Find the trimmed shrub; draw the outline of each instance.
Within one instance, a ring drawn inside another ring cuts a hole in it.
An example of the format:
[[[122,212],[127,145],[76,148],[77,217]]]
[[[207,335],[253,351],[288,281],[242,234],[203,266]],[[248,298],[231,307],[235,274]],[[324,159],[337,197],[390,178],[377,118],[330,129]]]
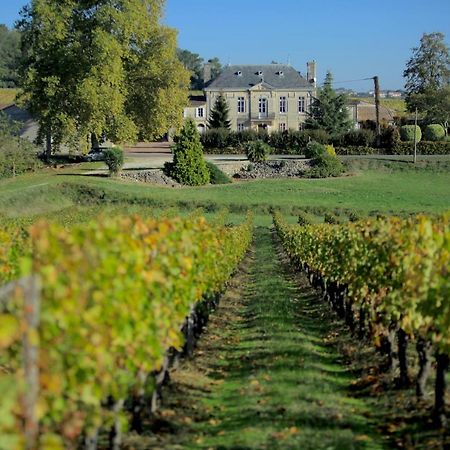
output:
[[[216,165],[211,162],[207,161],[206,160],[206,164],[210,175],[210,183],[213,184],[227,184],[231,183],[231,179]]]
[[[344,171],[344,167],[341,161],[336,157],[332,156],[328,154],[322,154],[312,160],[312,166],[311,170],[305,173],[305,176],[311,178],[319,178],[336,177],[341,175]]]
[[[331,138],[327,131],[326,131],[322,129],[312,129],[310,130],[306,130],[306,133],[309,138],[314,141],[318,142],[322,144],[326,144],[330,143],[331,139]]]
[[[105,164],[108,166],[110,176],[114,176],[118,175],[124,164],[124,154],[122,148],[111,148],[103,151]]]
[[[399,142],[400,142],[400,135],[399,130],[398,128],[394,126],[388,125],[389,126],[382,127],[381,132],[380,141],[380,145],[382,148],[391,149]]]
[[[335,150],[337,155],[369,155],[376,154],[380,153],[380,150],[372,147],[351,146],[348,146],[344,147],[336,147]]]
[[[342,138],[344,146],[354,146],[369,147],[374,145],[375,141],[375,132],[369,129],[360,129],[358,130],[353,130],[345,134]]]
[[[216,129],[210,129],[205,131],[201,136],[201,141],[202,145],[208,148],[214,148],[223,149],[229,146],[230,136],[230,131],[222,128]]]
[[[436,142],[424,141],[420,141],[417,146],[417,150],[418,154],[423,155],[450,155],[450,142],[446,141]],[[413,146],[411,142],[398,142],[392,150],[392,154],[401,155],[411,155],[413,152]]]
[[[439,124],[430,124],[425,127],[424,134],[424,140],[427,141],[434,141],[432,142],[444,140],[445,136],[445,130],[443,126]]]
[[[262,162],[266,161],[268,156],[271,152],[271,147],[263,141],[257,140],[259,141],[249,142],[245,145],[245,152],[249,161],[254,162]]]
[[[173,155],[173,163],[165,164],[165,170],[168,175],[177,181],[182,184],[194,186],[203,185],[209,183],[210,179],[210,174],[204,158],[202,145],[200,141],[200,136],[193,120],[187,120],[172,149]]]
[[[417,142],[420,142],[422,135],[421,130],[419,126],[411,125],[405,125],[400,128],[400,136],[402,141],[405,142],[413,142],[414,140],[414,134],[416,134],[416,138]]]
[[[326,146],[320,143],[315,141],[312,141],[307,144],[305,151],[305,156],[307,159],[311,159],[316,158],[322,155],[326,154]]]

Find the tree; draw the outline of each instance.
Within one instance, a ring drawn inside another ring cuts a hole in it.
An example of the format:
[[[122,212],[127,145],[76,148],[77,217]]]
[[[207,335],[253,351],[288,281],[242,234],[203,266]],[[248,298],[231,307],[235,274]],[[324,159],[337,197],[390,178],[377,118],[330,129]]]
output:
[[[449,87],[450,79],[450,54],[449,49],[445,42],[445,37],[443,33],[435,32],[430,34],[424,33],[420,41],[420,46],[413,49],[413,55],[407,63],[406,68],[403,74],[405,79],[406,100],[408,111],[413,112],[417,108],[428,123],[439,122],[448,126],[450,111],[450,91]]]
[[[34,0],[31,5],[23,10],[20,28],[23,32],[23,49],[25,56],[21,71],[22,97],[31,113],[39,120],[39,141],[46,141],[48,154],[62,144],[86,151],[93,140],[108,139],[116,143],[134,142],[139,136],[150,139],[163,135],[171,127],[180,127],[182,110],[187,102],[188,74],[176,57],[175,33],[160,24],[163,0],[92,0],[83,2],[50,0]],[[171,99],[167,107],[161,106],[167,97]]]
[[[177,49],[177,56],[186,69],[191,72],[190,85],[190,90],[199,90],[203,89],[204,85],[203,80],[203,69],[204,61],[199,54],[193,53],[188,50],[182,49]]]
[[[314,129],[322,129],[326,131],[331,135],[338,135],[349,131],[353,125],[348,113],[346,105],[347,103],[347,97],[343,94],[337,94],[332,87],[332,74],[328,71],[324,82],[324,86],[318,89],[318,93],[316,98],[314,98],[309,112],[309,116],[305,123],[307,128]]]
[[[176,144],[172,147],[173,155],[173,161],[168,169],[168,173],[177,181],[186,185],[204,185],[210,181],[210,174],[203,155],[203,148],[200,140],[200,136],[193,120],[190,119],[186,121],[180,134],[176,139]]]
[[[210,117],[208,121],[208,127],[211,129],[216,129],[220,128],[230,130],[231,124],[228,119],[229,109],[227,102],[222,94],[218,96],[213,109],[211,112]]]
[[[0,178],[12,177],[28,171],[36,171],[40,166],[40,162],[37,157],[37,148],[27,140],[20,137],[19,133],[22,127],[22,123],[11,120],[5,113],[0,112]]]
[[[193,53],[188,50],[182,49],[177,49],[177,55],[179,60],[181,61],[185,68],[191,72],[191,79],[190,90],[201,90],[205,87],[204,78],[204,59],[199,54]],[[222,65],[217,57],[207,60],[211,67],[211,73],[212,79],[216,78],[222,71]]]
[[[220,62],[219,58],[215,57],[213,58],[208,60],[209,65],[210,63],[211,69],[211,75],[212,79],[214,79],[218,77],[221,74],[222,70],[222,65]]]
[[[0,24],[0,87],[7,88],[12,88],[17,86],[17,69],[19,64],[20,54],[20,33],[16,30],[10,30],[4,25]]]

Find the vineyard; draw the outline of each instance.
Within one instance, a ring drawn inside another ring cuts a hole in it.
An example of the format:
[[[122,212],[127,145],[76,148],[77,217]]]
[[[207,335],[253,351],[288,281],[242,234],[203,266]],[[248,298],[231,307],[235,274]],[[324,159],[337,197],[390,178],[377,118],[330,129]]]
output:
[[[193,341],[205,323],[208,314],[249,246],[252,234],[251,217],[236,227],[223,226],[224,217],[218,216],[215,223],[208,224],[201,218],[155,220],[135,218],[100,219],[67,227],[42,220],[27,229],[11,226],[0,232],[0,281],[4,285],[0,319],[1,374],[0,384],[3,395],[0,412],[0,449],[73,448],[81,445],[90,449],[96,448],[99,434],[110,429],[110,448],[119,448],[121,431],[127,428],[127,423],[138,429],[147,404],[154,409],[157,403],[158,386],[177,354],[190,351]]]
[[[99,216],[97,207],[73,208],[39,217],[1,218],[0,241],[0,387],[3,393],[0,409],[0,449],[93,449],[171,448],[171,444],[192,448],[248,447],[389,449],[390,436],[380,436],[368,420],[370,399],[357,400],[348,392],[349,380],[326,376],[331,359],[338,374],[342,363],[327,344],[338,328],[332,317],[338,317],[349,339],[375,351],[378,377],[384,376],[383,395],[399,392],[412,399],[406,406],[413,422],[427,414],[436,433],[447,427],[446,386],[450,352],[450,307],[448,303],[450,259],[450,218],[449,214],[368,218],[325,215],[324,219],[303,212],[295,226],[275,211],[273,233],[266,227],[254,227],[251,215],[230,226],[226,208],[203,219],[203,209],[193,209],[181,219],[174,208],[166,208],[157,219],[151,208],[111,205]],[[186,361],[198,361],[204,371],[204,358],[211,369],[195,376],[200,382],[210,372],[216,375],[200,389],[210,394],[218,409],[212,415],[207,397],[199,403],[197,393],[180,400],[171,385],[182,387]],[[172,432],[160,437],[157,423],[177,420],[179,428],[193,428],[185,437]],[[259,428],[257,438],[249,425],[239,428],[242,396],[246,396],[247,414]],[[293,276],[312,285],[295,287],[282,261],[285,256],[295,268]],[[236,277],[238,294],[225,294],[224,301],[218,301]],[[189,410],[204,411],[204,419],[185,417]],[[387,427],[389,411],[383,409],[379,427]],[[201,342],[213,333],[213,348],[202,346]],[[326,430],[313,428],[314,423],[328,422]],[[425,440],[424,448],[441,448]],[[239,298],[232,315],[226,311]],[[434,394],[433,408],[429,399],[432,385]],[[224,334],[223,342],[214,343],[219,334]],[[135,448],[136,436],[144,441]],[[229,391],[235,396],[230,407]]]
[[[370,339],[377,348],[387,356],[387,369],[399,374],[395,381],[398,388],[407,387],[412,381],[411,359],[408,355],[408,344],[415,344],[417,354],[415,360],[415,377],[416,393],[419,400],[424,396],[424,390],[434,361],[436,368],[434,418],[439,426],[446,425],[445,403],[446,372],[449,366],[450,346],[450,306],[448,299],[450,288],[450,217],[446,215],[433,217],[419,216],[404,220],[393,217],[340,225],[293,226],[287,224],[279,214],[274,214],[274,223],[286,251],[297,268],[307,273],[312,284],[323,292],[324,297],[341,318],[345,320],[357,340]]]

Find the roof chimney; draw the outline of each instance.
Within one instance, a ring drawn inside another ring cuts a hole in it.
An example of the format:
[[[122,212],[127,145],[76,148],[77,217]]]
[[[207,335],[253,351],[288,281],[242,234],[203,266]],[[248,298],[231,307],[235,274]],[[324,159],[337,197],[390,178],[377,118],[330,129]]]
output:
[[[204,84],[207,84],[212,78],[212,68],[210,63],[206,63],[204,64],[203,73],[203,78]]]
[[[317,83],[316,63],[314,60],[307,63],[307,80],[314,85],[315,88]]]

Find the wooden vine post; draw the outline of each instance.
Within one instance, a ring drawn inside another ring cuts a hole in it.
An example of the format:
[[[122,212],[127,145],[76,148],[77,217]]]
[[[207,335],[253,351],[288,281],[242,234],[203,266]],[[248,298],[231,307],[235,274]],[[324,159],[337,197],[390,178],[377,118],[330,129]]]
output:
[[[38,330],[39,322],[41,293],[40,282],[37,276],[30,276],[10,283],[0,288],[0,298],[2,309],[7,303],[8,299],[20,293],[23,298],[23,330],[22,337],[23,359],[23,365],[26,389],[23,398],[24,435],[25,441],[25,450],[35,450],[38,446],[38,440],[39,430],[37,414],[37,406],[39,391],[39,339]]]

